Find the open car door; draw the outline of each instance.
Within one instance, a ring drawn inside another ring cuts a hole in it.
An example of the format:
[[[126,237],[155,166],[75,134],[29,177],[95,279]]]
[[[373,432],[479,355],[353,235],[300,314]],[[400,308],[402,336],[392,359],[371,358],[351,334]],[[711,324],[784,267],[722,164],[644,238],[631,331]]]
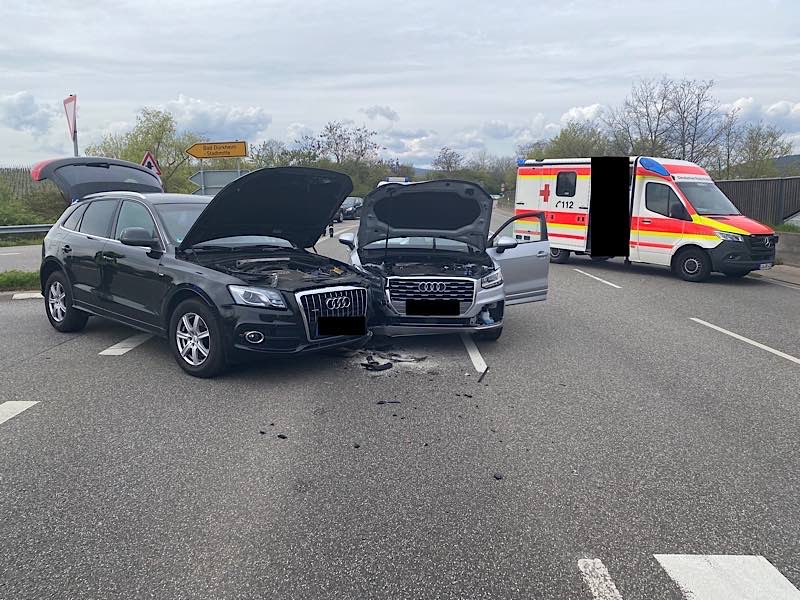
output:
[[[547,296],[549,265],[549,244],[545,216],[543,212],[534,211],[519,214],[507,220],[492,234],[486,251],[500,267],[503,275],[506,305],[518,304],[545,300]]]

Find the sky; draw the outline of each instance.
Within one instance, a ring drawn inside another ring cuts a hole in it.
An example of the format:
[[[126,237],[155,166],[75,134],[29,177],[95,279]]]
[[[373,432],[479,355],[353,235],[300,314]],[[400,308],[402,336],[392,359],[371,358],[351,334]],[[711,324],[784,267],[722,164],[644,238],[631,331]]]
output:
[[[568,120],[597,118],[606,107],[621,104],[636,79],[655,77],[714,79],[715,95],[723,105],[739,107],[742,119],[778,124],[800,152],[800,1],[663,0],[659,2],[611,0],[402,1],[154,0],[18,0],[3,3],[0,43],[0,165],[29,165],[41,159],[72,154],[62,101],[70,93],[78,96],[78,137],[81,148],[109,134],[132,128],[137,111],[146,106],[169,109],[181,126],[217,140],[243,139],[251,143],[274,137],[290,144],[304,133],[317,131],[329,120],[345,120],[377,130],[385,154],[424,167],[444,144],[468,154],[482,150],[512,156],[518,144],[554,135]]]

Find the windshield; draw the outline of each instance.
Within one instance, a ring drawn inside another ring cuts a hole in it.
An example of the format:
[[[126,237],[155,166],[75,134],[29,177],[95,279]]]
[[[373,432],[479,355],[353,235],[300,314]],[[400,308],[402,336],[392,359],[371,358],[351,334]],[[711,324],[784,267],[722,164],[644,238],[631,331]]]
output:
[[[179,203],[159,204],[155,205],[156,212],[158,213],[165,228],[167,235],[172,243],[176,244],[180,244],[183,240],[186,234],[208,204],[199,202],[197,203]]]
[[[397,237],[386,240],[377,241],[367,244],[364,249],[371,250],[387,248],[392,249],[412,249],[429,250],[434,249],[469,253],[469,252],[478,250],[463,242],[437,237]]]
[[[737,215],[741,213],[717,186],[712,182],[677,182],[678,186],[699,215]]]

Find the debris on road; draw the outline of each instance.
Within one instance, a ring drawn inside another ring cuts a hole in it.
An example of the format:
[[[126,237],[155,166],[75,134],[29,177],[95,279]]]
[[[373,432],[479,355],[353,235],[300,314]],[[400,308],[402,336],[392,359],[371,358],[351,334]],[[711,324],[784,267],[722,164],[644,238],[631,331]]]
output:
[[[284,434],[279,434],[276,436],[280,439],[287,439],[287,436]]]
[[[356,443],[355,444],[354,442],[353,447],[356,449],[360,448],[360,444]]]
[[[502,473],[496,472],[498,473],[494,473],[494,479],[499,481],[503,479],[503,477]]]

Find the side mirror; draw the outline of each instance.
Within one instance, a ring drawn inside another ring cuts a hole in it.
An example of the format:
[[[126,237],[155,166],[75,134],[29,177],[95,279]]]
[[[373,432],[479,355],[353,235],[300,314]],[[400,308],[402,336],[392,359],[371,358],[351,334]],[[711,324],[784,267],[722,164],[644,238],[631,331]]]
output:
[[[494,245],[498,253],[503,253],[505,250],[510,249],[517,247],[518,243],[515,239],[509,236],[500,236],[496,241]]]
[[[350,232],[344,233],[340,235],[338,239],[340,243],[346,246],[352,250],[356,249],[355,248],[355,234]]]
[[[160,249],[160,243],[158,239],[152,237],[152,234],[145,229],[140,227],[127,227],[122,232],[119,241],[124,245],[130,246],[145,247],[156,249]]]

